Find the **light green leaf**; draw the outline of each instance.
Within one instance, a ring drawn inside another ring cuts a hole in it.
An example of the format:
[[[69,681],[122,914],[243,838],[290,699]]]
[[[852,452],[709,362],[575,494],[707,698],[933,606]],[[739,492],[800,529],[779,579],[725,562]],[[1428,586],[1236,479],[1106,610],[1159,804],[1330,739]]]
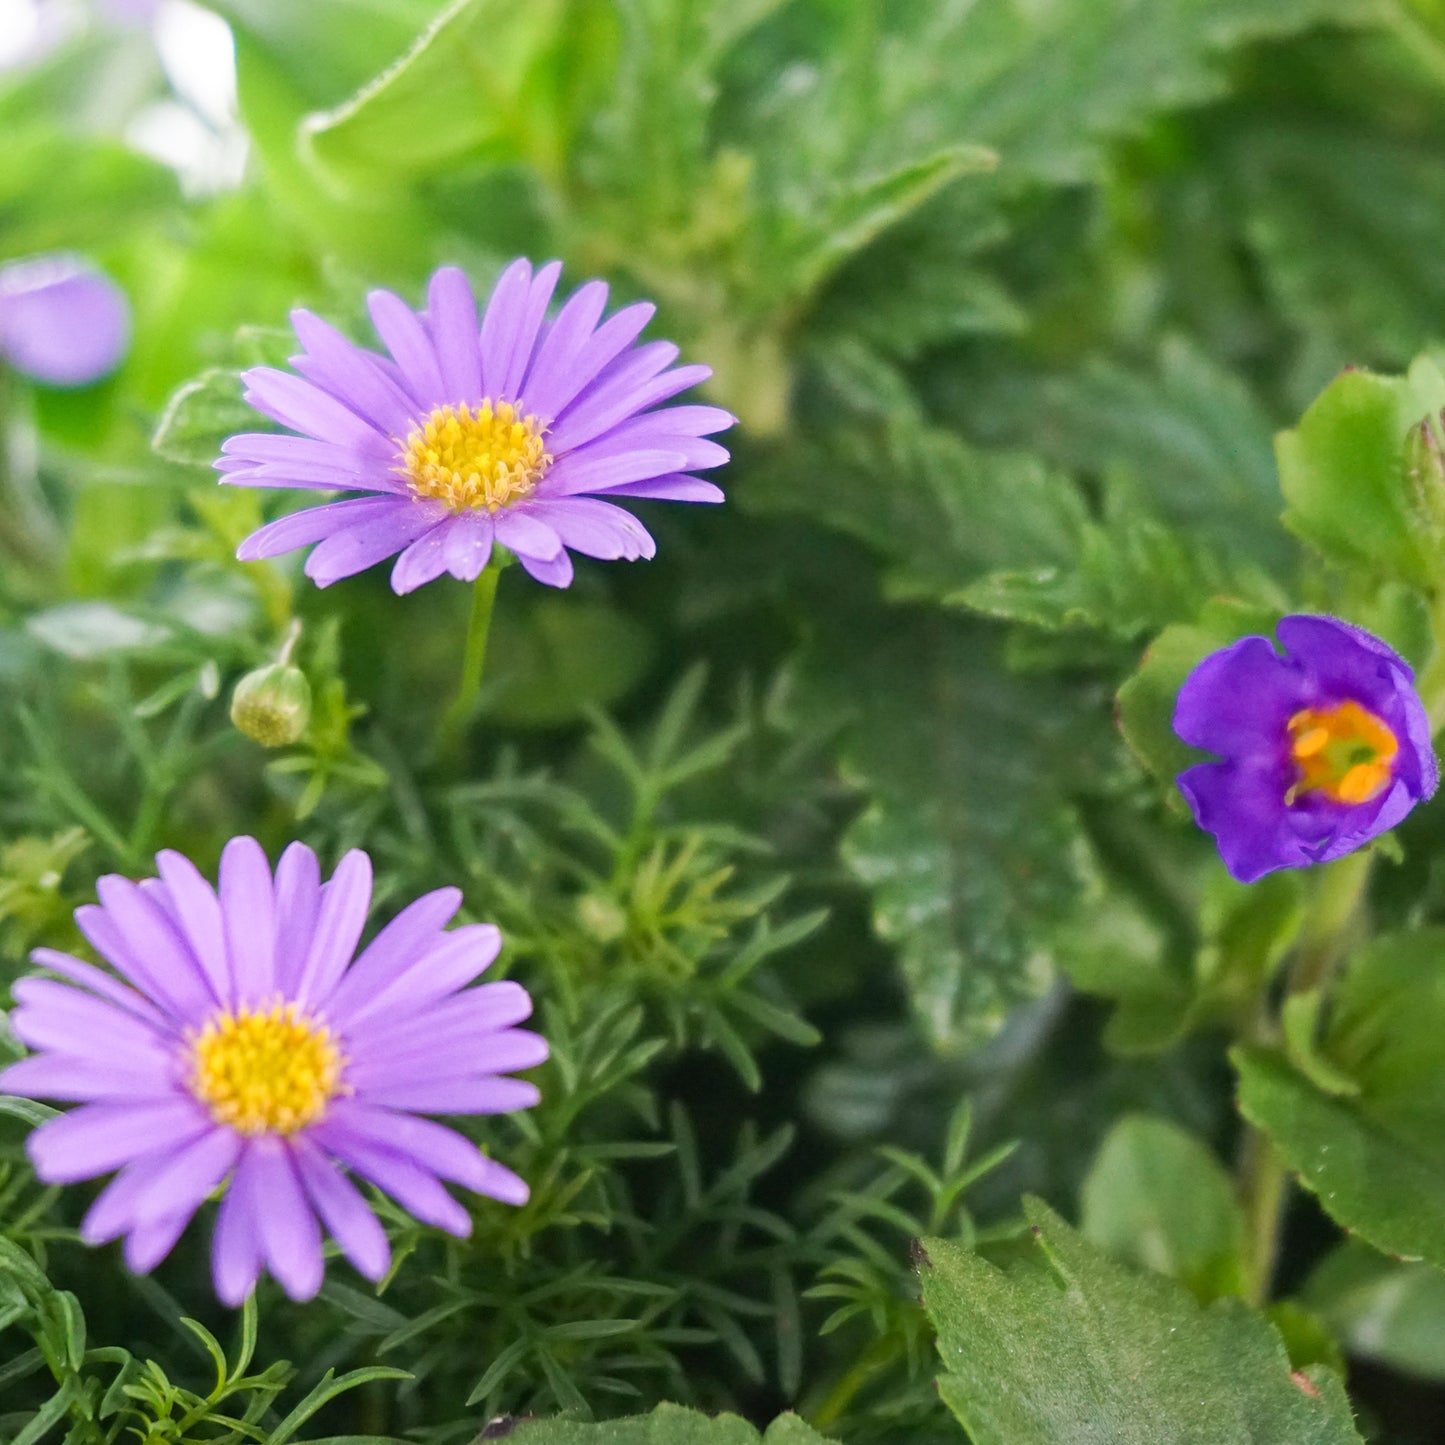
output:
[[[1037,1241],[1029,1254],[1004,1271],[946,1240],[924,1240],[921,1272],[924,1304],[938,1331],[943,1368],[938,1391],[978,1445],[1282,1445],[1350,1445],[1359,1441],[1339,1379],[1318,1366],[1294,1378],[1282,1343],[1266,1321],[1233,1298],[1202,1309],[1182,1286],[1159,1275],[1137,1272],[1112,1260],[1035,1200],[1025,1206]]]
[[[172,637],[172,630],[160,622],[144,619],[123,611],[107,603],[97,601],[64,604],[33,615],[26,622],[27,630],[51,648],[74,660],[88,661],[116,652],[133,651],[157,646]]]
[[[1358,1240],[1347,1240],[1327,1256],[1311,1275],[1301,1293],[1300,1301],[1334,1329],[1348,1353],[1355,1357],[1378,1361],[1417,1376],[1438,1380],[1445,1379],[1445,1275],[1432,1266],[1389,1259]]]
[[[505,1437],[519,1445],[760,1445],[820,1445],[825,1440],[794,1414],[779,1416],[763,1435],[741,1418],[730,1414],[710,1416],[672,1404],[660,1404],[649,1414],[597,1424],[554,1420],[523,1420]]]
[[[1167,1120],[1135,1115],[1120,1120],[1106,1137],[1082,1187],[1080,1228],[1083,1236],[1123,1260],[1176,1278],[1203,1302],[1241,1290],[1244,1222],[1228,1172],[1196,1136]]]
[[[1413,425],[1445,408],[1445,376],[1433,362],[1421,357],[1404,377],[1387,377],[1359,370],[1343,373],[1310,406],[1296,429],[1280,434],[1276,443],[1282,489],[1289,505],[1284,522],[1332,561],[1366,569],[1377,577],[1427,586],[1442,565],[1428,544],[1413,494],[1414,479],[1405,463],[1406,434]]]

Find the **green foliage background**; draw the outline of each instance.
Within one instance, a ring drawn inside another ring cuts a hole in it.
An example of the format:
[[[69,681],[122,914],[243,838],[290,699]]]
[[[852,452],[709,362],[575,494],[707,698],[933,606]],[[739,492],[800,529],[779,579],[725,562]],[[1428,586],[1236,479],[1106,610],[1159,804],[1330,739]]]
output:
[[[148,1279],[75,1239],[87,1191],[40,1188],[22,1150],[45,1107],[0,1097],[0,1438],[18,1445],[381,1439],[569,1445],[1180,1442],[1430,1442],[1445,1433],[1445,878],[1441,805],[1420,809],[1391,845],[1323,870],[1232,885],[1168,781],[1189,756],[1167,728],[1174,690],[1199,656],[1294,609],[1338,612],[1386,637],[1415,664],[1440,722],[1445,469],[1411,426],[1444,407],[1445,9],[1435,0],[226,0],[208,0],[234,37],[245,178],[199,193],[124,141],[136,113],[168,92],[148,31],[93,21],[34,64],[0,74],[0,259],[81,250],[119,278],[136,308],[133,350],[114,379],[64,394],[0,371],[0,1007],[32,944],[80,946],[69,915],[108,870],[143,876],[160,846],[212,868],[227,837],[369,849],[378,866],[378,920],[444,881],[508,938],[500,969],[528,985],[553,1048],[538,1109],[475,1133],[533,1185],[525,1209],[475,1201],[473,1237],[455,1242],[379,1201],[398,1263],[377,1291],[335,1261],[319,1301],[295,1307],[267,1282],[239,1318],[211,1298],[202,1226]],[[566,594],[504,576],[483,704],[460,762],[433,746],[459,664],[470,598],[448,579],[398,600],[378,571],[318,593],[296,563],[237,564],[235,544],[288,498],[218,490],[209,467],[226,435],[253,426],[235,372],[290,354],[287,309],[304,303],[364,339],[364,292],[385,284],[416,304],[432,267],[460,262],[482,289],[519,253],[660,304],[655,330],[716,370],[708,395],[737,413],[724,509],[641,504],[660,551],[645,567],[584,563]],[[231,728],[226,698],[240,675],[271,660],[295,619],[316,709],[298,745],[269,755]]]

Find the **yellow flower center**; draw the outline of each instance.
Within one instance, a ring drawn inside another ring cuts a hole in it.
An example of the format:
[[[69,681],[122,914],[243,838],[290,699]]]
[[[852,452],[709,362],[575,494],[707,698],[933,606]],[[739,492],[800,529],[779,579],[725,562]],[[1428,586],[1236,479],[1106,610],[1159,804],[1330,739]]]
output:
[[[544,451],[543,428],[534,416],[520,416],[510,403],[484,399],[475,410],[467,405],[437,407],[405,438],[400,455],[400,470],[417,496],[439,500],[458,512],[486,507],[491,512],[529,496],[553,459]]]
[[[1297,768],[1297,780],[1286,795],[1286,803],[1293,803],[1300,794],[1318,792],[1339,803],[1360,804],[1375,797],[1388,785],[1399,746],[1394,733],[1380,718],[1351,700],[1328,708],[1302,710],[1290,718],[1291,756]]]
[[[209,1108],[213,1119],[246,1135],[291,1135],[322,1117],[329,1100],[344,1090],[339,1079],[346,1060],[327,1026],[300,1012],[296,1004],[278,1000],[268,1007],[218,1011],[188,1040],[191,1071],[187,1082],[194,1096]]]

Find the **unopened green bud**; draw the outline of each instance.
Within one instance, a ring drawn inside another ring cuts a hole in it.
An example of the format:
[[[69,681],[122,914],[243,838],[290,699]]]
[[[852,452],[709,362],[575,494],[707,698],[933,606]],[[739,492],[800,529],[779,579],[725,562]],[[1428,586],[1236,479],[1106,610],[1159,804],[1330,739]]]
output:
[[[1405,464],[1410,497],[1417,522],[1422,528],[1427,538],[1438,547],[1445,542],[1445,443],[1442,438],[1445,416],[1428,416],[1411,428],[1405,438]]]
[[[278,662],[257,669],[244,676],[235,687],[231,703],[231,718],[236,727],[249,738],[268,748],[280,747],[296,742],[305,732],[311,713],[311,690],[305,674],[296,666]]]
[[[622,908],[613,898],[597,893],[588,893],[580,896],[575,903],[578,920],[583,929],[595,939],[604,944],[614,942],[627,931],[627,918]]]

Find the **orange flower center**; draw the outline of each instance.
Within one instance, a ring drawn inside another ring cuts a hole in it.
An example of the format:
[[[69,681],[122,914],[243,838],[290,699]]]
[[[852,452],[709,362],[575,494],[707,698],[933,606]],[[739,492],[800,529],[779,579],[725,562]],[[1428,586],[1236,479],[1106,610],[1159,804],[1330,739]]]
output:
[[[457,512],[485,508],[492,512],[522,499],[532,492],[553,459],[544,451],[543,428],[533,416],[521,416],[510,403],[486,400],[474,409],[467,405],[437,407],[407,436],[399,453],[400,470],[418,497],[439,500]]]
[[[1396,736],[1380,718],[1351,700],[1327,708],[1302,710],[1288,720],[1292,757],[1298,777],[1285,796],[1288,805],[1305,793],[1319,793],[1336,802],[1359,805],[1375,797],[1388,785],[1399,748]]]

